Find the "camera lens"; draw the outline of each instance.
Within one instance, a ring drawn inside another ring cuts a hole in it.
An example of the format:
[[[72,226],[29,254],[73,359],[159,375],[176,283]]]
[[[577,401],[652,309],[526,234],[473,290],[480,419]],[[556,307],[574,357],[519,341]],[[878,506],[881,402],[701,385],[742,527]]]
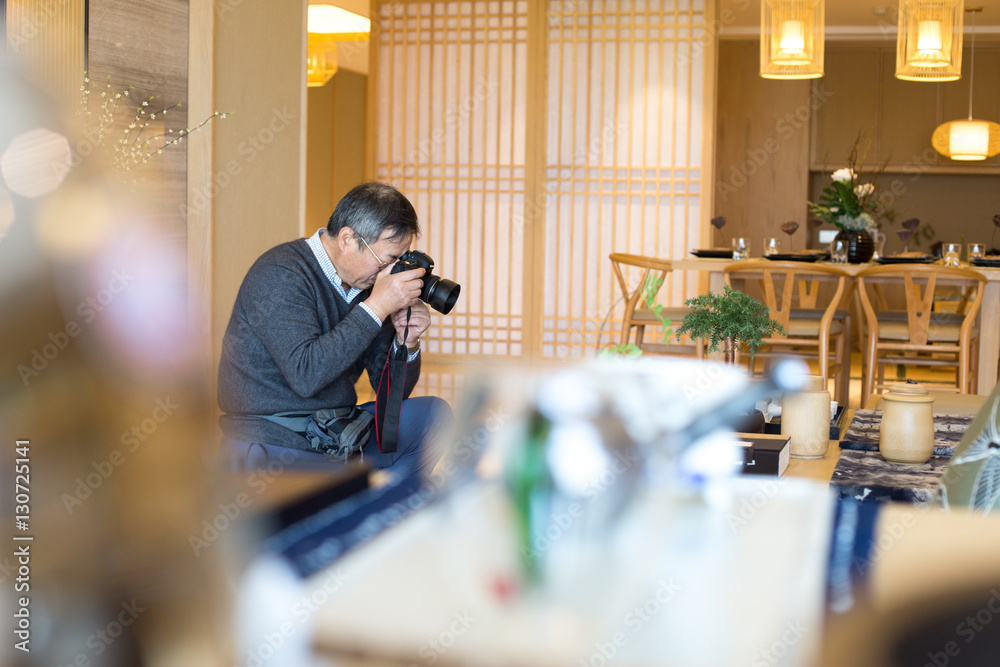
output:
[[[459,298],[461,287],[458,283],[432,275],[427,275],[424,279],[424,287],[420,298],[434,309],[444,314],[448,314],[452,309]]]

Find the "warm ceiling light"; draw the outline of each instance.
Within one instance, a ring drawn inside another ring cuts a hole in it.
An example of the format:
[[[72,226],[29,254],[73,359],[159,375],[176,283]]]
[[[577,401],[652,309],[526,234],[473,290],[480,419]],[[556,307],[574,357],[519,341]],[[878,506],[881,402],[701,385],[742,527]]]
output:
[[[824,70],[824,0],[763,0],[761,19],[761,62],[760,75],[765,78],[776,79],[805,79],[822,77]]]
[[[969,116],[967,120],[959,120],[947,122],[937,127],[932,136],[932,146],[940,153],[953,160],[968,161],[978,161],[1000,154],[1000,124],[990,121],[972,119],[975,41],[975,27],[973,23],[970,54],[969,97]],[[982,7],[975,7],[965,10],[972,13],[974,22],[976,12],[982,11]]]
[[[903,80],[936,82],[957,80],[961,78],[963,0],[900,0],[897,47],[896,77]]]
[[[335,6],[325,5],[308,5],[307,86],[312,87],[323,86],[337,72],[337,43],[344,41],[363,41],[369,38],[371,20],[360,15]]]
[[[321,4],[308,6],[308,33],[338,34],[364,34],[366,39],[370,29],[370,20],[356,13],[332,5]]]

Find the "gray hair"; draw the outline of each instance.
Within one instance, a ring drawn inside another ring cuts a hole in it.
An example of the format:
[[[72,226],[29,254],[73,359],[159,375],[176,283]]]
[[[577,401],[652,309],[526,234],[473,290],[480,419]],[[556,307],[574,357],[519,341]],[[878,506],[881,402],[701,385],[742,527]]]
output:
[[[409,236],[418,237],[420,233],[416,212],[407,198],[393,186],[378,182],[365,182],[354,187],[339,201],[327,225],[327,231],[332,236],[338,235],[341,229],[346,227],[352,230],[369,244],[375,243],[388,231],[388,238],[394,240]]]

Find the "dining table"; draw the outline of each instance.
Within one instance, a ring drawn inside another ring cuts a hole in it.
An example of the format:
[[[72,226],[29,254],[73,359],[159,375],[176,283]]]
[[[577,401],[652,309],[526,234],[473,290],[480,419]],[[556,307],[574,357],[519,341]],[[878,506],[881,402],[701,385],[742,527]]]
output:
[[[972,269],[984,275],[987,281],[979,314],[979,355],[976,376],[976,393],[985,395],[991,392],[998,380],[998,359],[1000,359],[1000,267],[973,266],[963,262],[963,267]],[[707,274],[709,290],[714,293],[723,291],[725,267],[733,263],[732,259],[724,258],[685,257],[671,260],[673,271],[689,271]],[[872,262],[856,264],[821,261],[816,264],[834,266],[847,272],[853,277],[865,268],[881,265]]]

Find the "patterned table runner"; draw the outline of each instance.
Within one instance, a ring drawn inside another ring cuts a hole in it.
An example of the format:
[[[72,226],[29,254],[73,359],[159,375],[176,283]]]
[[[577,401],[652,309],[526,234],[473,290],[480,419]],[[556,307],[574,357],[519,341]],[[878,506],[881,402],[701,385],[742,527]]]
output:
[[[881,410],[856,410],[852,422],[840,443],[842,450],[831,480],[833,486],[842,497],[852,497],[862,502],[901,501],[915,503],[927,503],[936,500],[938,484],[958,443],[974,418],[974,415],[943,414],[934,416],[935,443],[933,455],[927,463],[918,465],[896,464],[885,461],[878,451]]]
[[[878,452],[879,438],[882,410],[855,410],[855,415],[840,444],[841,448],[862,451]],[[934,456],[952,456],[954,449],[975,417],[969,414],[934,414]]]

